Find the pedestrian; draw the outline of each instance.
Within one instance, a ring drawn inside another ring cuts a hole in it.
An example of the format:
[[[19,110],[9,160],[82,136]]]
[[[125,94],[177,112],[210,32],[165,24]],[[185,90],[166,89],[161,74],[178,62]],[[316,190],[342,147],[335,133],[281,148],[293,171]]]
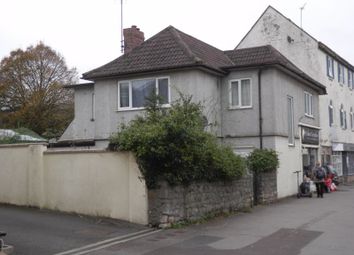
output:
[[[326,174],[320,162],[317,162],[312,172],[314,183],[315,181],[317,195],[318,199],[319,197],[323,198],[323,195],[325,187],[325,182]]]

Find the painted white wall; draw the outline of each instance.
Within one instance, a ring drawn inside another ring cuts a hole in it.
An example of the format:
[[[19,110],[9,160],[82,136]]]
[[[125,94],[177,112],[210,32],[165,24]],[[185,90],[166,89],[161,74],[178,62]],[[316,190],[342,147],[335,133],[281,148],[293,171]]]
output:
[[[41,145],[35,145],[22,144],[18,145],[1,145],[0,148],[0,202],[21,205],[29,205],[29,203],[34,206],[39,206],[43,200],[43,186],[42,169],[43,152],[46,147]]]
[[[275,137],[275,150],[277,151],[279,159],[279,167],[277,170],[277,186],[278,198],[286,197],[297,193],[297,176],[293,173],[296,171],[302,170],[301,152],[300,143],[297,138],[295,142],[295,146],[288,146],[288,139],[285,137]],[[301,182],[302,179],[301,172],[299,177]]]
[[[26,205],[62,211],[79,213],[88,215],[109,217],[142,224],[148,224],[147,212],[148,208],[146,187],[134,158],[130,153],[80,150],[70,151],[47,151],[45,145],[26,145],[12,146],[0,146],[0,160],[1,164],[0,171],[1,175],[0,182],[0,202],[18,205]]]

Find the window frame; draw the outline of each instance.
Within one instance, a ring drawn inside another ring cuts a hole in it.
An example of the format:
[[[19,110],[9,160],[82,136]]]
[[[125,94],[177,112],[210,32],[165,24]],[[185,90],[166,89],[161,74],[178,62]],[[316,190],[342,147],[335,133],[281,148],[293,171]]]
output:
[[[350,110],[350,114],[349,112],[350,116],[350,123],[351,131],[354,131],[354,116],[353,109],[351,106]]]
[[[306,91],[304,91],[304,99],[305,103],[304,101],[305,108],[304,113],[305,111],[305,116],[312,118],[314,118],[313,103],[313,94],[310,93]],[[308,101],[308,108],[307,105],[307,96],[309,100]],[[309,110],[308,112],[306,111]]]
[[[167,79],[168,81],[168,103],[166,104],[162,104],[159,106],[164,107],[170,107],[171,97],[170,81],[170,77],[168,76],[159,76],[157,77],[147,77],[138,79],[124,80],[119,81],[117,85],[117,97],[118,95],[117,102],[117,111],[141,110],[145,110],[145,107],[133,107],[133,100],[132,102],[133,94],[132,83],[133,81],[150,80],[155,80],[155,91],[157,96],[158,94],[158,81],[162,79]],[[120,104],[121,99],[120,98],[120,85],[124,83],[128,83],[129,89],[129,106],[127,107],[121,107]]]
[[[340,127],[343,129],[345,129],[345,113],[343,104],[342,104],[339,111],[340,113]]]
[[[329,111],[329,125],[331,128],[334,124],[334,109],[332,100],[331,99],[328,107]],[[332,119],[330,118],[332,117]],[[332,116],[331,115],[332,113]]]
[[[252,94],[252,78],[238,78],[240,79],[235,79],[229,80],[229,109],[248,109],[253,107]],[[242,96],[241,81],[244,80],[248,80],[251,82],[249,83],[250,89],[250,105],[242,106]],[[232,83],[234,82],[238,82],[238,100],[239,104],[238,105],[234,105],[232,104],[233,100],[232,99]]]
[[[348,70],[348,87],[351,91],[353,88],[353,73],[349,68]]]
[[[295,146],[295,130],[294,111],[294,100],[292,96],[287,95],[287,111],[288,117],[287,115],[288,127],[288,146]],[[291,123],[291,126],[289,126],[289,123]],[[290,101],[290,105],[289,104]],[[290,108],[288,107],[290,106]]]
[[[327,76],[332,79],[336,78],[335,77],[334,72],[334,60],[331,56],[327,55],[326,54],[327,59],[326,57],[327,62],[326,60],[327,64]]]
[[[338,81],[341,86],[345,84],[345,70],[344,65],[343,65],[338,62],[337,61],[338,67]]]

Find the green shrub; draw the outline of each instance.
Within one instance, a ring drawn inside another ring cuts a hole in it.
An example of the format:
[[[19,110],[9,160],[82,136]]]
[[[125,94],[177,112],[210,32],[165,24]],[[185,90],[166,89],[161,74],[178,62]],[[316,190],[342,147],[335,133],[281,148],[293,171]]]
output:
[[[247,161],[250,170],[257,172],[266,172],[275,171],[279,165],[279,161],[277,153],[273,150],[269,149],[256,149],[248,156]]]
[[[230,148],[224,147],[218,144],[216,138],[211,134],[204,131],[202,112],[202,107],[200,103],[192,103],[190,95],[189,97],[181,95],[182,97],[168,108],[156,107],[156,103],[152,100],[146,109],[145,116],[136,118],[127,125],[122,125],[119,131],[110,138],[111,146],[118,150],[131,151],[135,154],[138,164],[147,184],[148,188],[155,188],[158,181],[163,179],[172,185],[176,185],[180,184],[187,185],[192,182],[204,180],[208,181],[227,180],[231,180],[242,176],[245,171],[245,163],[241,157],[235,155]]]
[[[20,137],[17,135],[10,137],[1,137],[0,140],[0,144],[9,144],[24,143],[24,141],[21,141]]]

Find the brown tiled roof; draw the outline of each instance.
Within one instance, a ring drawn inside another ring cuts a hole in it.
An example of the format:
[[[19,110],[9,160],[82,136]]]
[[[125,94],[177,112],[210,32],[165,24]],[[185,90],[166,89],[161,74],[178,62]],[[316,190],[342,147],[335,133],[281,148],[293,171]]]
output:
[[[196,66],[202,66],[220,72],[224,71],[219,67],[232,65],[232,63],[222,51],[195,38],[182,32],[171,26],[169,26],[137,47],[132,51],[123,55],[109,63],[98,68],[83,74],[84,79],[92,80],[98,78],[124,75],[128,74],[185,67]]]
[[[290,61],[283,55],[273,47],[269,45],[265,45],[267,46],[262,46],[249,48],[237,49],[238,50],[225,51],[225,53],[230,59],[233,63],[233,65],[228,67],[223,67],[227,69],[242,68],[250,67],[267,66],[275,65],[280,66],[297,75],[304,79],[313,84],[320,90],[321,94],[325,94],[326,92],[325,86],[313,79],[305,73]]]
[[[83,74],[83,78],[89,80],[93,80],[101,78],[116,77],[132,74],[140,74],[146,72],[174,69],[188,67],[203,67],[222,74],[226,74],[231,69],[237,68],[254,67],[274,65],[281,66],[286,69],[315,85],[322,93],[325,93],[325,87],[304,73],[273,47],[269,45],[257,47],[240,49],[228,51],[222,51],[193,37],[182,32],[171,26],[169,26],[128,53],[125,54],[109,63],[98,68]]]

